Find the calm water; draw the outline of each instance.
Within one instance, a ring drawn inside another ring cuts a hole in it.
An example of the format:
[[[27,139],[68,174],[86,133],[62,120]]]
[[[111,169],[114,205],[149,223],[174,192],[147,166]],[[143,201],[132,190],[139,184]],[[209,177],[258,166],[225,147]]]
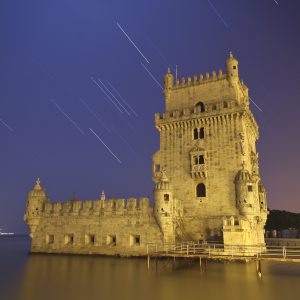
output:
[[[172,272],[171,264],[166,261],[160,262],[158,266],[158,273],[155,272],[155,262],[151,263],[153,270],[148,274],[147,269],[146,259],[130,259],[82,256],[34,255],[28,255],[29,239],[25,237],[0,237],[0,299],[22,299],[26,300],[45,299],[126,299],[164,299],[168,300],[187,299],[220,299],[224,300],[247,299],[289,299],[294,298],[299,300],[300,290],[300,264],[262,263],[263,276],[261,280],[257,278],[254,263],[208,263],[206,272],[200,272],[197,264],[188,266],[181,262],[176,271]]]

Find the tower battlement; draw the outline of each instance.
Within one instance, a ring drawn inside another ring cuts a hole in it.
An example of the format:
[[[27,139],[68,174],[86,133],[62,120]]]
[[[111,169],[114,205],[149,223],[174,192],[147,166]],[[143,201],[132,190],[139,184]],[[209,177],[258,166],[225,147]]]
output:
[[[153,209],[150,205],[150,199],[142,196],[139,200],[135,198],[121,199],[93,200],[75,201],[57,202],[53,203],[49,201],[39,210],[39,216],[49,216],[47,217],[56,216],[96,216],[103,217],[117,215],[143,214],[152,213]]]
[[[204,76],[201,72],[198,79],[197,75],[189,76],[187,78],[183,77],[180,79],[175,80],[175,82],[170,86],[167,81],[165,81],[164,88],[165,89],[171,88],[175,90],[189,86],[194,86],[198,85],[211,83],[216,81],[223,80],[227,78],[227,74],[223,74],[223,70],[221,69],[220,69],[217,74],[215,70],[211,72],[212,73],[206,72]]]

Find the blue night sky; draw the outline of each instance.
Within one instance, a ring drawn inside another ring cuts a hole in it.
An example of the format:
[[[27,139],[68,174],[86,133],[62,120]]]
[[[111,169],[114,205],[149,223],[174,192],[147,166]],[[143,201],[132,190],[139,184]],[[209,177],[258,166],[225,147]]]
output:
[[[174,71],[177,63],[180,77],[223,69],[230,49],[239,61],[240,76],[249,87],[251,98],[263,109],[262,113],[251,103],[252,109],[260,127],[260,139],[258,146],[262,178],[268,193],[269,208],[300,212],[298,185],[300,164],[299,117],[300,28],[299,1],[285,0],[205,0],[189,1],[163,0],[139,1],[63,0],[1,0],[0,6],[0,224],[8,231],[27,232],[23,218],[27,195],[39,175],[52,201],[69,200],[75,191],[79,199],[97,199],[103,188],[108,197],[124,198],[129,197],[152,196],[151,156],[159,148],[159,135],[154,126],[154,113],[164,111],[164,99],[161,87],[168,65]],[[127,110],[120,112],[90,78],[99,79],[109,88],[108,82],[118,91],[127,104],[115,93],[116,97]],[[140,54],[117,25],[117,22],[130,37],[144,56]],[[93,130],[121,162],[121,164],[89,129]],[[153,74],[159,84],[148,74],[143,65]]]

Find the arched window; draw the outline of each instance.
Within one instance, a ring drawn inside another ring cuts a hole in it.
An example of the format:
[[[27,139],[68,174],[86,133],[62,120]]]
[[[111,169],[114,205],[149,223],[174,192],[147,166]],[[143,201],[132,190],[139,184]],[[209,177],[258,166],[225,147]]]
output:
[[[199,183],[196,188],[196,191],[197,197],[206,197],[206,188],[204,184],[203,183]]]
[[[195,128],[194,131],[194,140],[198,139],[198,128]]]
[[[199,164],[204,164],[204,155],[200,155],[198,161]]]
[[[198,163],[198,157],[196,155],[194,158],[194,164],[197,165]]]
[[[202,127],[201,126],[200,131],[199,138],[202,139],[204,139],[204,128]]]
[[[199,102],[195,105],[196,109],[197,110],[201,112],[205,112],[205,107],[203,102]]]

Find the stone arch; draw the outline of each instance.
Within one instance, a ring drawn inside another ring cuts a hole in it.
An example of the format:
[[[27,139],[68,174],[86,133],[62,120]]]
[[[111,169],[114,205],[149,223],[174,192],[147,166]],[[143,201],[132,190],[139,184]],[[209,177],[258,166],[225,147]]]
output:
[[[199,183],[196,187],[196,196],[199,197],[206,197],[206,187],[204,183]]]
[[[201,112],[205,112],[205,106],[203,102],[200,101],[196,103],[195,106],[196,110]]]

